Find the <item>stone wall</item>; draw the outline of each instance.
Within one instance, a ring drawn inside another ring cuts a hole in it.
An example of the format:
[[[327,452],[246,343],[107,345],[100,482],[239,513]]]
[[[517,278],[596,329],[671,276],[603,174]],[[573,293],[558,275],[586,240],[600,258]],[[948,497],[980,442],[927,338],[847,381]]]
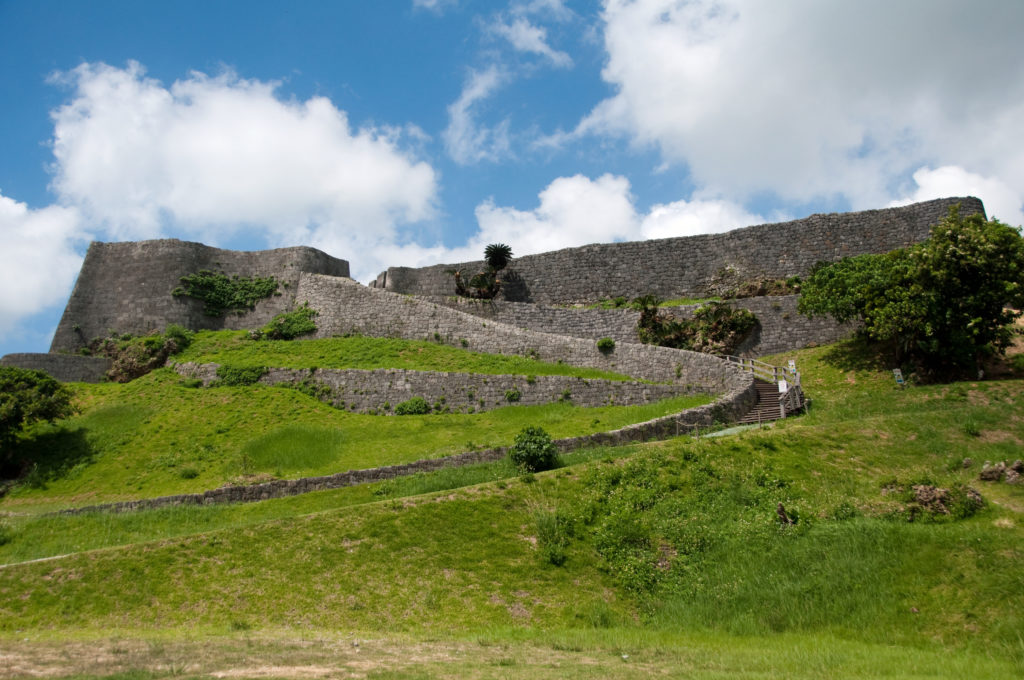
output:
[[[95,337],[107,335],[109,331],[142,335],[175,323],[191,329],[252,328],[265,324],[276,314],[293,306],[299,275],[305,271],[345,277],[349,274],[348,263],[312,248],[300,247],[250,252],[226,250],[174,239],[137,242],[111,243],[94,242],[90,245],[77,281],[53,340],[50,352],[75,351]],[[258,302],[255,309],[240,316],[211,317],[203,314],[203,302],[189,298],[172,296],[170,292],[180,284],[180,278],[204,269],[239,276],[273,276],[281,282],[280,295]]]
[[[836,261],[846,256],[886,252],[925,240],[931,227],[945,217],[950,206],[960,202],[963,215],[985,211],[982,202],[974,197],[936,199],[898,208],[836,214],[818,214],[790,222],[752,226],[724,233],[623,243],[598,244],[515,258],[511,267],[521,278],[521,283],[507,286],[503,296],[512,301],[567,304],[592,302],[602,298],[654,294],[664,299],[704,295],[717,271],[733,265],[745,279],[776,279],[805,274],[819,261]],[[482,261],[418,268],[392,267],[377,278],[373,285],[398,293],[432,296],[454,295],[453,278],[444,271],[452,268],[476,271],[483,267]]]
[[[268,385],[293,385],[307,380],[330,389],[330,395],[325,400],[338,408],[354,412],[391,415],[395,406],[414,397],[423,397],[430,405],[439,404],[441,409],[453,412],[481,412],[512,405],[535,405],[567,400],[576,405],[588,407],[644,404],[695,392],[692,386],[676,384],[654,384],[631,381],[619,381],[562,376],[493,375],[396,369],[361,370],[353,369],[275,369],[270,369],[258,382]],[[189,362],[174,366],[181,376],[201,379],[207,387],[216,379],[217,364],[196,364]],[[516,399],[509,399],[510,391],[519,395]]]
[[[595,340],[602,337],[612,337],[616,342],[639,343],[636,330],[640,312],[630,309],[592,309],[556,307],[521,302],[468,300],[449,296],[437,300],[442,304],[484,319],[543,332]],[[738,299],[730,302],[733,306],[752,311],[759,320],[758,327],[736,352],[742,357],[755,357],[835,342],[850,335],[855,328],[854,324],[837,324],[828,317],[809,318],[797,313],[798,295]],[[662,307],[662,311],[678,318],[690,318],[700,304],[672,307]]]
[[[80,382],[95,383],[103,381],[111,365],[111,360],[104,357],[91,357],[75,355],[44,353],[17,353],[5,355],[0,359],[0,365],[43,371],[61,382]]]
[[[486,320],[425,299],[395,294],[385,290],[365,287],[351,280],[305,273],[300,279],[297,296],[319,312],[317,337],[351,334],[435,341],[484,353],[530,356],[542,360],[603,369],[625,374],[638,379],[698,386],[703,391],[720,394],[728,392],[750,377],[734,370],[727,362],[710,355],[638,344],[620,343],[608,354],[598,351],[595,341],[535,331]]]

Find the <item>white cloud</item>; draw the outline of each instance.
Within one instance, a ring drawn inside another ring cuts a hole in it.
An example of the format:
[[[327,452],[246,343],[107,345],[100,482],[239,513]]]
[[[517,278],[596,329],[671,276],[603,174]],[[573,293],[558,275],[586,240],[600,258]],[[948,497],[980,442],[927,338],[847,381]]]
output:
[[[214,78],[196,72],[168,87],[145,76],[142,66],[132,63],[125,69],[87,63],[59,77],[74,88],[72,100],[53,112],[55,175],[52,186],[64,204],[78,207],[84,218],[114,239],[151,238],[173,232],[215,243],[236,230],[265,238],[269,245],[299,244],[315,240],[336,242],[353,249],[394,242],[398,225],[422,220],[434,215],[437,186],[436,171],[399,148],[400,129],[392,127],[352,130],[346,115],[323,97],[285,101],[275,95],[277,84],[241,79],[230,72]],[[362,255],[356,250],[339,250],[332,254],[355,261]]]
[[[446,8],[457,4],[458,0],[413,0],[413,7],[416,9],[424,9],[438,13],[440,13]]]
[[[482,71],[471,71],[459,98],[448,107],[449,123],[442,135],[448,152],[452,159],[459,164],[471,164],[486,160],[495,161],[508,155],[510,151],[507,119],[491,129],[481,125],[476,120],[478,105],[493,94],[505,81],[506,77],[501,69],[493,65]]]
[[[29,209],[27,205],[0,194],[0,338],[6,338],[17,330],[20,322],[47,307],[63,303],[69,294],[83,259],[74,249],[89,237],[81,231],[78,212],[72,208],[52,206],[37,210]]]
[[[507,40],[518,51],[539,55],[546,58],[555,66],[561,68],[570,68],[573,64],[572,59],[566,52],[555,50],[547,43],[547,32],[545,28],[534,25],[521,16],[508,23],[500,19],[490,26],[491,31]]]
[[[1018,125],[1024,117],[1024,53],[1019,48],[1019,31],[1024,22],[1024,2],[986,3],[983,12],[972,2],[920,0],[867,0],[851,3],[799,0],[767,3],[759,0],[606,0],[604,13],[607,60],[602,76],[616,91],[579,124],[575,134],[621,134],[639,145],[656,147],[667,161],[687,165],[697,186],[711,193],[744,199],[760,192],[774,192],[784,199],[804,201],[843,195],[857,208],[884,204],[917,167],[955,165],[1013,187],[1024,187],[1024,149]]]
[[[647,239],[663,238],[723,232],[747,226],[764,223],[764,218],[748,212],[740,206],[726,201],[718,200],[681,200],[672,203],[655,205],[642,221],[640,228],[642,238]]]
[[[984,177],[955,166],[944,166],[935,169],[921,168],[914,173],[913,178],[917,187],[908,197],[890,203],[895,206],[934,199],[955,196],[975,196],[983,201],[987,215],[1014,226],[1024,225],[1024,216],[1020,190],[1012,189],[999,179]]]

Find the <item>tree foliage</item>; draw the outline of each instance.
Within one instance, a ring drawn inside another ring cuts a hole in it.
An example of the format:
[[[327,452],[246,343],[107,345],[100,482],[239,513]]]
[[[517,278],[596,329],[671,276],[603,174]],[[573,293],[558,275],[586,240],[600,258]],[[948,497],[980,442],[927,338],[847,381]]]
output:
[[[502,286],[502,281],[500,274],[512,260],[513,255],[511,247],[505,244],[497,243],[486,246],[484,251],[485,263],[485,269],[468,277],[464,276],[462,270],[450,270],[446,271],[455,278],[456,295],[478,299],[494,299],[500,291]]]
[[[928,241],[883,255],[862,255],[815,267],[803,285],[798,310],[807,316],[830,316],[840,322],[859,321],[863,324],[861,333],[871,340],[888,345],[897,361],[908,359],[930,374],[949,376],[977,370],[985,358],[1004,353],[1013,338],[1012,324],[1024,306],[1024,241],[1017,229],[978,214],[963,218],[955,205],[944,220],[932,228]]]
[[[5,366],[0,366],[0,464],[6,464],[12,460],[14,446],[18,435],[26,425],[40,421],[51,421],[73,415],[74,408],[71,402],[72,394],[68,388],[42,371]]]
[[[277,293],[279,284],[275,277],[243,277],[236,275],[229,277],[225,274],[204,270],[179,278],[182,285],[171,291],[174,297],[190,297],[203,301],[204,305],[203,313],[209,316],[220,317],[233,312],[242,312],[253,309],[256,303]]]
[[[550,435],[542,427],[528,426],[520,431],[516,436],[514,442],[508,453],[510,461],[518,468],[525,472],[537,472],[551,469],[556,465],[558,458],[557,449]]]
[[[704,304],[697,308],[690,319],[680,319],[660,313],[658,297],[651,295],[646,295],[633,300],[641,313],[638,322],[638,336],[643,343],[722,355],[733,353],[755,327],[757,323],[756,316],[748,310],[733,307],[727,303],[715,301]]]

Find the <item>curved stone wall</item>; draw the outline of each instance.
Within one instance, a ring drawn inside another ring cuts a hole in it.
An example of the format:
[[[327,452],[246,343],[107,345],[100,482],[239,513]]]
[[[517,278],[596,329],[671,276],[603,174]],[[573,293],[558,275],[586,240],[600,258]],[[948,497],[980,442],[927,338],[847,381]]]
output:
[[[391,415],[395,406],[414,397],[423,397],[430,405],[439,404],[442,410],[466,413],[487,411],[511,405],[534,405],[566,401],[585,407],[644,404],[699,391],[693,386],[678,384],[655,384],[630,381],[619,381],[563,376],[500,375],[391,369],[364,370],[352,369],[297,369],[271,368],[258,382],[267,385],[293,385],[306,381],[329,388],[330,394],[324,400],[341,409],[359,413]],[[184,377],[201,379],[206,387],[216,380],[217,364],[197,364],[186,362],[175,366],[175,370]]]
[[[960,202],[962,214],[985,213],[982,201],[971,196],[921,202],[903,207],[845,213],[818,214],[790,222],[752,226],[724,233],[621,243],[598,244],[515,258],[511,268],[522,277],[521,283],[505,287],[506,300],[564,304],[592,302],[602,298],[655,294],[663,299],[703,296],[716,273],[728,265],[736,267],[745,279],[776,279],[805,274],[819,261],[835,261],[845,256],[886,252],[927,239],[931,227],[947,215],[949,207]],[[378,277],[374,285],[394,292],[430,296],[455,295],[453,280],[445,271],[452,268],[476,271],[484,265],[481,261],[419,268],[393,267]]]
[[[95,242],[90,245],[77,281],[51,345],[50,352],[75,351],[95,337],[107,335],[109,331],[142,335],[176,323],[190,329],[252,328],[265,324],[276,314],[289,309],[294,303],[294,292],[301,272],[313,272],[343,277],[349,274],[348,263],[312,248],[300,247],[251,252],[226,250],[174,239],[108,243]],[[201,301],[171,295],[171,291],[180,284],[180,278],[204,269],[242,276],[273,276],[282,282],[279,295],[259,302],[254,310],[241,316],[210,317],[203,314]]]

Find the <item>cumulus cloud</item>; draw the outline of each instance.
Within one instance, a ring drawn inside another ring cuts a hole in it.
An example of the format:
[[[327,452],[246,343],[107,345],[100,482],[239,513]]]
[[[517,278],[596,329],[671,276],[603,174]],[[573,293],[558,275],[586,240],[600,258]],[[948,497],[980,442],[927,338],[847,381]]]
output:
[[[63,303],[70,291],[83,259],[76,251],[88,237],[81,229],[79,215],[75,209],[57,206],[34,210],[22,203],[0,194],[0,338],[6,338],[16,330],[20,322],[47,307]]]
[[[681,200],[672,203],[655,205],[643,219],[640,228],[640,234],[643,239],[663,238],[723,232],[747,226],[764,223],[766,220],[760,216],[749,212],[736,204],[721,200]]]
[[[883,205],[916,168],[955,165],[1014,187],[1024,186],[1024,145],[1015,142],[1024,110],[1024,59],[1019,49],[1019,27],[1024,24],[1024,3],[989,3],[983,12],[969,2],[920,0],[825,3],[812,0],[767,3],[756,0],[606,0],[603,15],[607,60],[602,75],[616,93],[597,105],[575,130],[575,135],[622,135],[638,145],[656,147],[667,161],[687,165],[697,185],[713,194],[743,198],[770,191],[786,200],[809,201],[842,194],[856,208]]]
[[[510,149],[507,118],[496,126],[488,128],[478,122],[477,115],[480,104],[493,94],[507,79],[500,67],[493,65],[481,71],[471,71],[459,98],[448,107],[449,123],[442,136],[448,153],[455,162],[465,165],[485,161],[495,161],[509,155]]]
[[[283,100],[275,94],[277,83],[242,79],[230,72],[214,77],[195,72],[168,87],[145,76],[142,66],[132,62],[125,69],[86,63],[57,77],[73,89],[71,101],[53,112],[55,175],[51,186],[64,204],[79,207],[83,217],[113,239],[151,238],[173,232],[215,243],[239,230],[265,238],[270,246],[324,241],[338,244],[337,256],[356,259],[357,250],[395,241],[397,227],[434,215],[437,186],[435,170],[399,148],[401,132],[393,127],[353,129],[345,113],[321,96],[303,101]]]
[[[913,180],[917,186],[910,195],[890,204],[894,206],[905,205],[910,203],[953,196],[975,196],[983,201],[988,216],[1015,226],[1024,225],[1024,215],[1020,191],[1007,186],[1003,181],[968,172],[962,168],[954,166],[944,166],[935,169],[921,168],[914,173]]]
[[[511,244],[516,256],[526,255],[595,243],[669,237],[718,232],[764,222],[762,218],[726,201],[706,200],[679,201],[665,205],[655,205],[646,215],[638,212],[628,179],[621,176],[606,174],[594,179],[581,175],[557,178],[538,194],[538,206],[525,210],[507,206],[498,206],[492,199],[477,205],[475,213],[479,229],[463,247],[453,248],[398,249],[394,253],[401,257],[418,258],[417,264],[479,260],[486,244],[500,242]]]
[[[543,27],[535,25],[525,18],[519,17],[509,22],[499,19],[489,28],[492,32],[506,39],[516,50],[541,56],[550,61],[552,65],[561,68],[569,68],[574,64],[571,58],[566,52],[553,49],[547,42],[547,30]]]

